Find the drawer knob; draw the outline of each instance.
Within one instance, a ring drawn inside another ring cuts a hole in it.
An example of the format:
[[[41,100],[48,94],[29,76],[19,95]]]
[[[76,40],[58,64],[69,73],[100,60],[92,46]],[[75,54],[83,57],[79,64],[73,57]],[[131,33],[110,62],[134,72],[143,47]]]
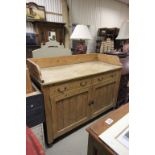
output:
[[[32,104],[31,103],[30,108],[33,108],[35,106]]]
[[[58,91],[62,93],[67,90],[67,87],[62,87],[64,88],[58,88]]]
[[[101,81],[105,78],[101,77],[97,79],[99,80],[97,81]]]
[[[85,86],[87,84],[86,80],[85,82],[81,82],[80,85],[81,86]]]
[[[92,103],[90,101],[88,105],[91,106]]]
[[[88,105],[90,106],[94,104],[94,101],[90,101]]]

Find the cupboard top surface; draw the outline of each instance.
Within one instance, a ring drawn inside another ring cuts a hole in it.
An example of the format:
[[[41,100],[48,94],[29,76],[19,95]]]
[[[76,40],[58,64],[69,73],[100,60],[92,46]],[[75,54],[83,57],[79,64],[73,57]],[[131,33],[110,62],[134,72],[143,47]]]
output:
[[[120,66],[114,65],[99,61],[89,61],[91,62],[86,62],[82,63],[72,64],[60,66],[53,67],[41,68],[41,71],[42,77],[44,81],[44,85],[56,83],[69,80],[86,76],[97,74],[114,70],[119,69],[120,69]]]

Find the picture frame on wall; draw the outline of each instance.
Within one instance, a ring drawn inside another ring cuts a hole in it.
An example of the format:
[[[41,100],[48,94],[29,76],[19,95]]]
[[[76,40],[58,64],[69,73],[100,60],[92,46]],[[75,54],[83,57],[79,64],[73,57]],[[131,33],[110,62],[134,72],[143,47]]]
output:
[[[26,17],[27,21],[46,21],[46,17],[45,8],[44,6],[40,6],[35,3],[31,2],[30,3],[26,3]]]

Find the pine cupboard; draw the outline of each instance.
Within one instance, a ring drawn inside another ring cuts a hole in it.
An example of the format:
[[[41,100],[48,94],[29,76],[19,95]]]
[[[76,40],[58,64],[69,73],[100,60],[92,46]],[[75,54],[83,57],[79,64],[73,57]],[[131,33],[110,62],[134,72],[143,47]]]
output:
[[[122,66],[117,56],[112,56],[101,54],[80,54],[82,55],[65,56],[61,57],[43,58],[32,58],[27,60],[27,64],[29,68],[31,77],[38,83],[44,95],[44,99],[46,120],[47,140],[49,145],[53,140],[67,132],[89,120],[111,108],[115,106],[117,98]]]

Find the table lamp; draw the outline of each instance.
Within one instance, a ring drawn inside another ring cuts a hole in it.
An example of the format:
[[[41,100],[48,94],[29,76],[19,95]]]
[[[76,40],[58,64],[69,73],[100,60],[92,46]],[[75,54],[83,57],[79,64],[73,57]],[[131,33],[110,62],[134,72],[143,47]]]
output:
[[[121,26],[117,37],[115,38],[118,40],[124,40],[122,43],[122,47],[123,45],[122,50],[124,52],[129,52],[129,21],[128,20],[124,22],[123,22]]]
[[[77,44],[75,48],[76,53],[81,54],[85,54],[87,50],[87,47],[85,41],[86,40],[92,39],[92,37],[87,26],[85,25],[77,25],[74,30],[70,38],[70,39],[74,40],[78,40]]]

